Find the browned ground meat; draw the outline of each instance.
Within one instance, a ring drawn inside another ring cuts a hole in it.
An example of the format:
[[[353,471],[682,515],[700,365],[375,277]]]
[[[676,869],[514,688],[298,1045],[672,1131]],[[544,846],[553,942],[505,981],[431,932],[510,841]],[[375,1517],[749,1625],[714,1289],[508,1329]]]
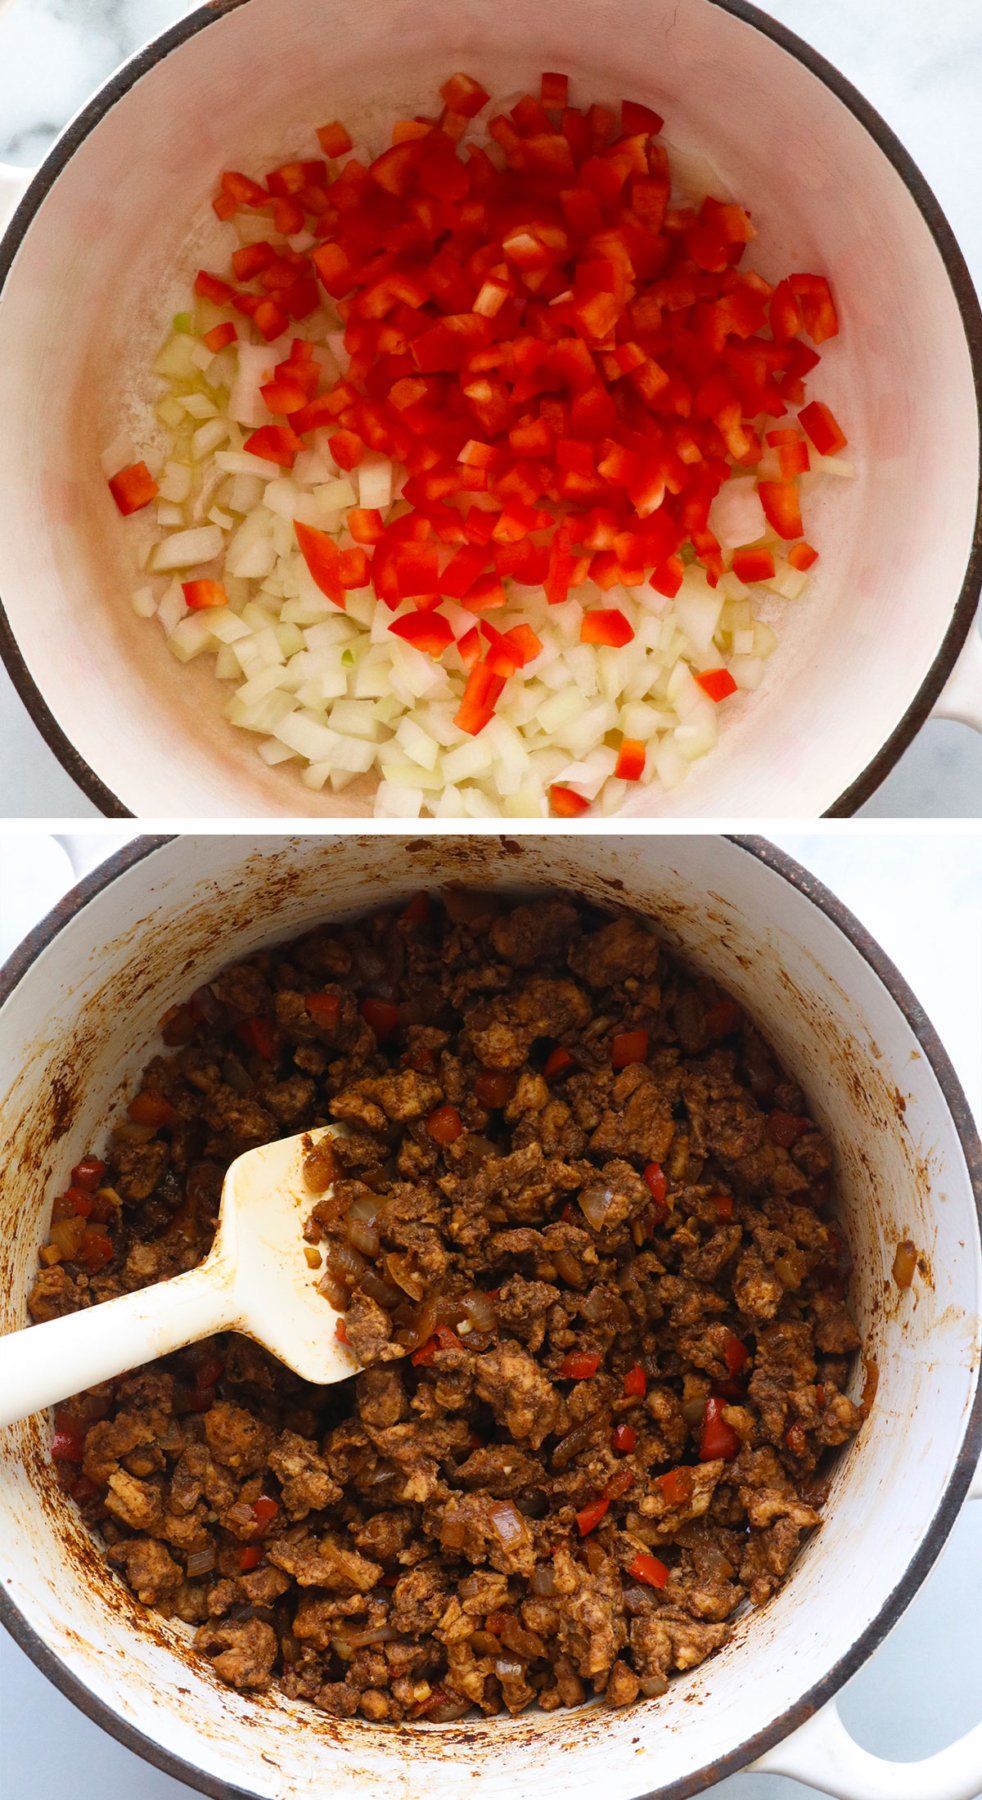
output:
[[[391,1721],[573,1705],[596,1692],[618,1707],[655,1694],[726,1642],[735,1608],[764,1602],[781,1584],[805,1535],[818,1526],[831,1458],[864,1417],[843,1391],[859,1340],[846,1305],[849,1253],[832,1214],[831,1158],[798,1089],[730,998],[679,966],[640,920],[545,896],[522,904],[454,893],[313,934],[226,971],[163,1021],[165,1044],[95,1170],[80,1168],[60,1200],[29,1307],[42,1320],[194,1266],[210,1246],[225,1167],[244,1148],[292,1131],[343,1120],[350,1134],[308,1163],[313,1209],[305,1234],[326,1259],[317,1274],[366,1370],[332,1391],[309,1388],[248,1340],[227,1334],[80,1396],[57,1414],[54,1451],[63,1480],[139,1600],[195,1627],[197,1647],[224,1681],[248,1691],[271,1683],[336,1715]]]

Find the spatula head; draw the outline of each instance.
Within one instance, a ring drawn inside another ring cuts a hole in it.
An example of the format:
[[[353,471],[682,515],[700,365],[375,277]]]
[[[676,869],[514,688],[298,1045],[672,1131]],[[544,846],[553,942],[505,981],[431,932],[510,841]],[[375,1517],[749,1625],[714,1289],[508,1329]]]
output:
[[[304,1161],[311,1148],[327,1138],[343,1134],[343,1127],[330,1126],[260,1146],[243,1154],[228,1167],[223,1187],[219,1230],[213,1254],[226,1273],[233,1293],[237,1327],[256,1339],[305,1380],[318,1385],[330,1385],[357,1372],[360,1366],[354,1352],[336,1336],[340,1316],[316,1287],[323,1269],[309,1267],[303,1235],[304,1222],[318,1198],[305,1181]]]

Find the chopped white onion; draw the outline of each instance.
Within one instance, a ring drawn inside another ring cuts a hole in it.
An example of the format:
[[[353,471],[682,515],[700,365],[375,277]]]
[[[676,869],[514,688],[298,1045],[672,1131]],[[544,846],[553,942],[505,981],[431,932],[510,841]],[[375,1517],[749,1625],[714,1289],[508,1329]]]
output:
[[[159,542],[154,548],[151,565],[155,571],[167,571],[180,568],[189,568],[197,564],[208,562],[222,553],[224,545],[224,536],[220,529],[212,524],[198,528],[173,533]]]

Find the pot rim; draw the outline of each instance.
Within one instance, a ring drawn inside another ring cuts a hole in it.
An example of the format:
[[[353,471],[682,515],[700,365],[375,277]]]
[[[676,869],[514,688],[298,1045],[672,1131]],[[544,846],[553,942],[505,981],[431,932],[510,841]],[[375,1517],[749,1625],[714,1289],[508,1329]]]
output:
[[[783,1740],[827,1704],[876,1649],[897,1622],[937,1559],[964,1501],[982,1452],[982,1383],[976,1375],[976,1389],[956,1461],[930,1525],[903,1576],[867,1628],[825,1675],[775,1720],[720,1759],[665,1787],[650,1790],[635,1800],[687,1800],[738,1771]],[[720,840],[742,850],[809,900],[848,939],[878,977],[911,1028],[939,1084],[965,1157],[982,1235],[982,1141],[963,1088],[932,1023],[899,970],[853,913],[798,861],[763,837],[720,833]],[[255,1791],[230,1784],[198,1768],[145,1735],[96,1697],[23,1617],[8,1591],[0,1584],[0,1622],[36,1666],[85,1715],[141,1758],[213,1800],[263,1800]],[[41,955],[71,920],[113,883],[156,852],[181,839],[176,835],[139,836],[116,852],[80,882],[34,928],[0,968],[0,1008]]]
[[[968,267],[946,214],[914,160],[877,110],[835,66],[797,35],[746,0],[706,0],[769,38],[813,74],[847,107],[901,177],[930,232],[947,274],[960,314],[972,366],[980,456],[982,452],[982,309]],[[22,241],[57,178],[92,131],[128,91],[174,49],[251,0],[211,0],[159,35],[116,70],[67,126],[40,165],[0,241],[0,298]],[[871,760],[821,816],[849,817],[875,792],[928,718],[951,673],[970,630],[982,589],[982,488],[964,578],[941,643],[913,699]],[[34,725],[69,776],[105,817],[137,817],[82,757],[56,719],[27,666],[0,597],[0,656]]]

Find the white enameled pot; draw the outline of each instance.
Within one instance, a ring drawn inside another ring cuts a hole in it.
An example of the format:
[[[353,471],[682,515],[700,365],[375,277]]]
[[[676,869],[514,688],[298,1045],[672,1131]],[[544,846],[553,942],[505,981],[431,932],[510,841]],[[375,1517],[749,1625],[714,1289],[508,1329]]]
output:
[[[972,632],[955,687],[941,695],[968,634],[979,591],[978,503],[982,321],[968,274],[942,213],[910,158],[865,100],[819,55],[743,0],[329,0],[212,0],[124,65],[65,132],[29,186],[0,249],[0,518],[1,650],[35,720],[72,775],[105,812],[152,817],[354,815],[367,810],[367,788],[312,797],[288,768],[266,769],[250,738],[222,721],[223,688],[201,663],[179,666],[129,603],[140,524],[115,515],[98,458],[123,427],[149,420],[147,366],[198,265],[220,266],[228,250],[208,202],[221,166],[259,170],[284,154],[301,154],[316,123],[342,116],[361,138],[395,116],[426,109],[449,70],[466,67],[502,97],[537,80],[541,68],[568,69],[579,97],[637,96],[666,115],[668,142],[703,151],[754,213],[762,269],[819,268],[833,277],[845,330],[823,355],[820,392],[845,423],[860,473],[854,482],[829,480],[809,514],[822,555],[806,602],[782,608],[782,642],[761,689],[729,706],[724,745],[670,795],[647,788],[627,802],[628,814],[746,817],[850,812],[873,790],[932,709],[982,725],[982,648]]]
[[[732,1644],[700,1669],[677,1678],[664,1698],[635,1708],[391,1729],[331,1719],[273,1693],[250,1699],[224,1688],[189,1651],[187,1629],[146,1612],[107,1570],[53,1479],[44,1417],[0,1433],[0,1616],[40,1667],[95,1719],[147,1758],[212,1796],[297,1800],[322,1791],[367,1800],[585,1800],[600,1792],[610,1800],[682,1800],[746,1764],[794,1775],[847,1800],[972,1800],[982,1788],[982,1730],[920,1765],[884,1764],[855,1746],[840,1724],[833,1695],[889,1630],[932,1563],[970,1486],[982,1435],[979,1365],[981,1147],[945,1052],[900,976],[855,920],[800,867],[761,841],[696,837],[400,838],[378,835],[321,839],[217,837],[135,841],[76,888],[14,955],[0,978],[0,1330],[20,1326],[52,1195],[154,1046],[156,1022],[167,1007],[227,962],[329,917],[345,916],[447,881],[530,889],[554,886],[649,914],[668,940],[745,1002],[806,1088],[810,1104],[834,1142],[855,1269],[855,1307],[880,1379],[873,1413],[838,1465],[824,1522],[774,1601],[740,1620]],[[896,1243],[910,1236],[922,1252],[924,1273],[902,1294],[890,1279]]]

